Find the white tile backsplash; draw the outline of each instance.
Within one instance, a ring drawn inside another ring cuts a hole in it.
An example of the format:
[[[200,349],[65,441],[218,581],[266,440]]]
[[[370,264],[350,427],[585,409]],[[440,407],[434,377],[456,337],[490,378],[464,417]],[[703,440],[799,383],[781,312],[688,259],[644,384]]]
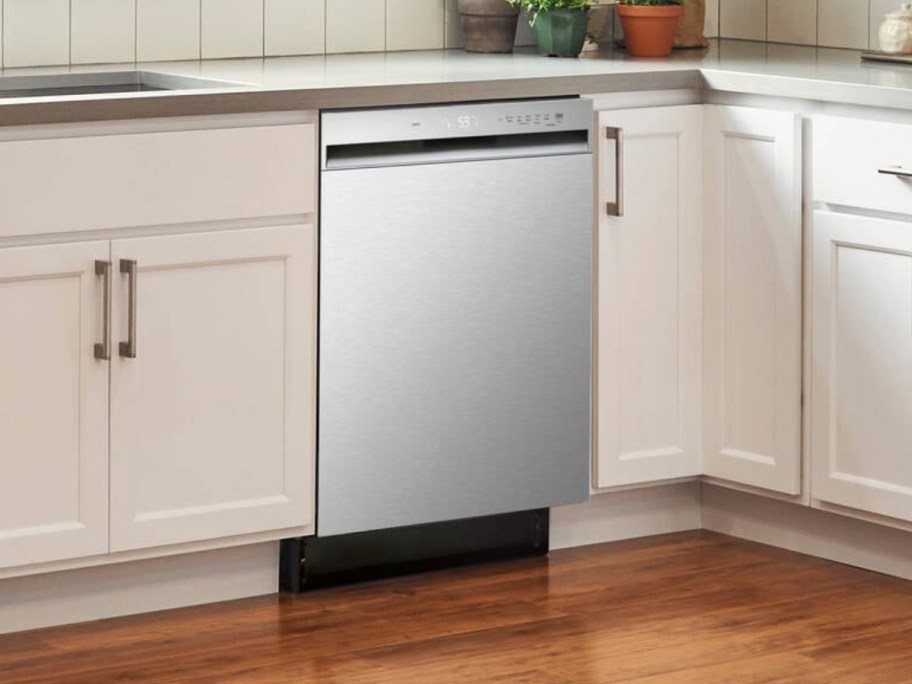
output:
[[[136,0],[71,0],[70,49],[70,61],[75,64],[85,64],[134,61],[135,57],[136,17]]]
[[[200,58],[200,0],[137,0],[136,40],[138,61],[146,61],[196,59]]]
[[[201,0],[201,55],[203,59],[219,58],[264,56],[264,4],[263,0]]]
[[[768,0],[767,40],[775,42],[810,45],[816,44],[817,38],[817,0]]]
[[[189,59],[269,55],[284,55],[448,48],[460,48],[463,42],[456,0],[0,0],[0,67]],[[896,10],[902,0],[706,0],[706,36],[849,48],[877,47],[877,32],[886,12]],[[521,18],[516,45],[534,45],[534,33]]]
[[[333,53],[372,52],[386,50],[386,0],[326,0],[326,52]]]
[[[767,0],[720,0],[720,32],[723,37],[762,41],[767,39]]]
[[[265,52],[266,56],[285,55],[320,54],[325,51],[325,0],[265,0]]]
[[[4,19],[3,24],[4,38],[3,42],[4,66],[8,67],[68,64],[70,59],[70,0],[5,0],[3,4]]]
[[[386,50],[407,50],[440,49],[444,48],[445,0],[386,0]]]
[[[869,34],[869,3],[858,0],[818,0],[818,45],[830,47],[845,47],[859,49],[867,49]]]
[[[715,37],[719,36],[719,16],[720,12],[719,5],[719,0],[706,0],[705,6],[706,8],[706,16],[704,33],[706,37]]]

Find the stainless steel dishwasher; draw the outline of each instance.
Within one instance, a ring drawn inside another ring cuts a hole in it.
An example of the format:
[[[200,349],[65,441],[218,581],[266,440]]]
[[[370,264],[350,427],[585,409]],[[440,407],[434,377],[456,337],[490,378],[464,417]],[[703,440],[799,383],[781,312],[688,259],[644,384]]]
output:
[[[580,98],[329,112],[322,116],[317,537],[324,537],[535,509],[584,501],[589,495],[591,315],[593,223],[591,134],[592,104]]]

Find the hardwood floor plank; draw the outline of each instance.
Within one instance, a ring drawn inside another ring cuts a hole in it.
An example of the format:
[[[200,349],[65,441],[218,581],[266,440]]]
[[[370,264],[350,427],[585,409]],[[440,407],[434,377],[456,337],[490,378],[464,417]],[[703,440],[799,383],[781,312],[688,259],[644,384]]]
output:
[[[120,681],[181,684],[220,683],[460,684],[464,682],[677,684],[687,682],[739,684],[779,683],[898,684],[912,679],[912,583],[715,534],[695,532],[553,552],[549,557],[463,568],[304,594],[271,596],[0,637],[0,683],[5,684],[95,684]]]

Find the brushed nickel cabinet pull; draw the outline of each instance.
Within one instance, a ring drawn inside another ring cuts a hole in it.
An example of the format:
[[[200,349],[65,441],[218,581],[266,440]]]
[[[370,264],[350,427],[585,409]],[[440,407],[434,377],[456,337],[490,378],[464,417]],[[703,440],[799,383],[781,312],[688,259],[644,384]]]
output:
[[[136,331],[137,327],[136,316],[137,292],[137,264],[136,260],[121,259],[119,267],[120,273],[128,275],[128,341],[119,343],[119,355],[126,358],[136,358]]]
[[[94,269],[95,275],[103,277],[103,339],[101,343],[94,343],[94,358],[101,360],[110,360],[110,312],[111,290],[111,261],[96,260]]]
[[[616,148],[615,163],[615,187],[616,191],[615,202],[607,202],[607,215],[621,218],[624,214],[623,197],[624,188],[623,175],[623,160],[624,136],[623,129],[619,127],[606,127],[606,137],[610,140],[615,141]]]
[[[906,169],[900,166],[896,166],[877,169],[879,174],[890,175],[902,178],[912,178],[912,169]]]

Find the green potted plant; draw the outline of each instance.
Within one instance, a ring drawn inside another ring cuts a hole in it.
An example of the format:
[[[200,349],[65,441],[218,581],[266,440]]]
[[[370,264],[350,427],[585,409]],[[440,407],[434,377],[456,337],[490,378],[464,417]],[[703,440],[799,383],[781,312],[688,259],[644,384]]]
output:
[[[592,0],[506,0],[512,5],[521,7],[526,13],[535,32],[538,49],[541,54],[564,57],[577,57],[582,50],[586,38],[588,17]]]
[[[682,0],[618,0],[616,11],[623,27],[626,50],[631,56],[646,57],[664,57],[670,54],[674,44],[675,33],[682,14]]]

